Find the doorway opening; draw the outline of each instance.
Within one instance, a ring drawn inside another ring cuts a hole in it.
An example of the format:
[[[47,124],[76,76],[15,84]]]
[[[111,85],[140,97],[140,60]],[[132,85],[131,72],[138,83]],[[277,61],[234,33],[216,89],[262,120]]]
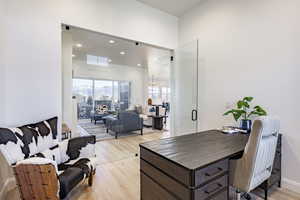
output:
[[[169,131],[171,118],[171,82],[170,73],[172,50],[161,48],[135,41],[125,39],[66,25],[62,25],[62,86],[63,98],[62,102],[63,122],[72,128],[74,135],[95,135],[98,140],[117,138],[140,134],[148,134],[159,132]]]

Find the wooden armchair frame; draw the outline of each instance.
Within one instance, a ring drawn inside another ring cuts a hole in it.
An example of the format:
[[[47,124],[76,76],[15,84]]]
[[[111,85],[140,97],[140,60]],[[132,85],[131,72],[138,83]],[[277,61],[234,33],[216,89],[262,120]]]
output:
[[[59,185],[57,176],[56,171],[54,166],[50,164],[36,165],[38,164],[21,164],[15,167],[14,166],[14,171],[17,183],[20,193],[22,200],[59,200],[58,190],[59,192]]]

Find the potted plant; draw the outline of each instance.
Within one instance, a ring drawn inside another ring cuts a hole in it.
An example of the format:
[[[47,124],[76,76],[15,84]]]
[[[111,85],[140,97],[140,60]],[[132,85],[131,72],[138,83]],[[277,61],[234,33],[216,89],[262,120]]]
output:
[[[240,128],[244,130],[247,130],[248,133],[250,133],[252,123],[250,119],[251,116],[265,116],[268,114],[267,113],[262,107],[257,105],[252,108],[250,107],[250,103],[253,99],[253,97],[244,97],[243,99],[239,100],[236,104],[237,108],[229,110],[223,114],[225,116],[231,114],[232,114],[235,120],[237,121],[241,118],[240,124]]]

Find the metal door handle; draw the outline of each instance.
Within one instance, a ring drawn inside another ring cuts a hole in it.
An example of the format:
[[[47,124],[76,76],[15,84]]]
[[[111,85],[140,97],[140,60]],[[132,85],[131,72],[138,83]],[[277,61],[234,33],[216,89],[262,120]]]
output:
[[[193,109],[192,112],[192,121],[197,121],[197,117],[198,119],[197,114],[197,110]]]

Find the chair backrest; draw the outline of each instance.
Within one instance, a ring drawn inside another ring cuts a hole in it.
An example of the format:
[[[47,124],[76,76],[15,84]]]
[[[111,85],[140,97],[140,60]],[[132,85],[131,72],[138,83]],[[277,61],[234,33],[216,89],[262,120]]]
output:
[[[57,117],[55,117],[50,119],[40,122],[34,124],[30,124],[15,128],[0,128],[0,150],[10,165],[14,164],[19,161],[23,160],[29,157],[46,150],[57,145]]]
[[[127,130],[139,128],[141,127],[141,123],[140,125],[141,120],[138,114],[134,111],[121,111],[118,116],[120,121],[122,122],[120,123],[124,126],[123,129]]]
[[[270,177],[275,156],[277,143],[279,132],[280,124],[279,120],[274,118],[268,117],[260,117],[254,121],[252,129],[249,140],[246,146],[242,159],[240,159],[236,170],[241,172],[238,174],[243,174],[243,176],[238,178],[243,179],[245,189],[241,188],[247,192],[252,190],[258,186]]]

